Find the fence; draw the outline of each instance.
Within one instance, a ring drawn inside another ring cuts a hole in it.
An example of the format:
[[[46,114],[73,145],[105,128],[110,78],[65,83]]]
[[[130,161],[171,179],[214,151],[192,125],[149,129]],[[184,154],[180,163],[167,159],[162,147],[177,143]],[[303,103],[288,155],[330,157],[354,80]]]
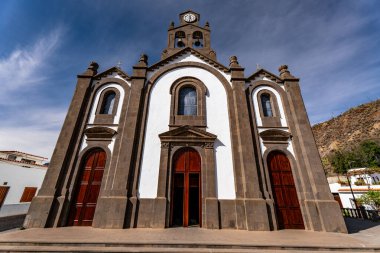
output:
[[[379,220],[379,212],[375,210],[366,210],[363,208],[358,209],[346,208],[342,208],[342,213],[344,217],[357,218],[362,219],[375,220]]]

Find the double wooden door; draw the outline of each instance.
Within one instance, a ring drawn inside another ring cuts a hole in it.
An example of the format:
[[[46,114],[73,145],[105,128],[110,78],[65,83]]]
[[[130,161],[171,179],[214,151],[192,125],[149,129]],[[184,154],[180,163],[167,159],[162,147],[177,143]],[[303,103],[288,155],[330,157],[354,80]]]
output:
[[[300,208],[299,202],[291,168],[289,161],[285,154],[278,152],[273,152],[268,155],[268,167],[269,169],[273,196],[275,204],[278,225],[279,229],[304,229],[304,225],[302,215]]]
[[[93,219],[98,198],[99,194],[106,161],[106,153],[102,150],[95,150],[86,156],[80,171],[79,179],[76,185],[75,196],[70,212],[68,225],[79,226],[91,226]]]
[[[173,166],[171,200],[171,205],[170,226],[200,226],[201,222],[201,158],[196,150],[189,148],[183,148],[174,155]]]

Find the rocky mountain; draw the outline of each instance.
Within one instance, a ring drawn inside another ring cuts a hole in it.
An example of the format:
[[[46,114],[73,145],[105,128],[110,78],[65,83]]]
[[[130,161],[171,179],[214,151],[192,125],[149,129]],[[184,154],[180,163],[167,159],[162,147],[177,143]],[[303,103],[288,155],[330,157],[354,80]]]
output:
[[[375,101],[352,108],[338,116],[331,119],[325,122],[314,125],[312,128],[314,135],[321,157],[326,157],[336,150],[349,149],[354,146],[365,140],[376,140],[380,141],[380,99]]]

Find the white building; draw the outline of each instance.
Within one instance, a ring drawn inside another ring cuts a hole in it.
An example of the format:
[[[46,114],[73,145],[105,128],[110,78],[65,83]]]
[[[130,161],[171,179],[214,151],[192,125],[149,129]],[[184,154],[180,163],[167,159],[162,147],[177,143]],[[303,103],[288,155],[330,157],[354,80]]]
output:
[[[370,190],[373,191],[380,191],[380,173],[371,173],[371,171],[366,168],[356,168],[348,171],[349,179],[351,183],[352,193],[347,179],[345,176],[336,177],[332,177],[328,178],[330,189],[333,194],[335,199],[340,203],[342,208],[355,208],[355,204],[353,195],[355,196],[355,200],[359,198]],[[373,208],[369,206],[365,206],[367,210]]]
[[[41,185],[47,170],[47,165],[42,164],[48,159],[43,157],[42,157],[17,151],[0,151],[0,217],[23,214],[26,214],[30,205],[31,200],[35,196]]]

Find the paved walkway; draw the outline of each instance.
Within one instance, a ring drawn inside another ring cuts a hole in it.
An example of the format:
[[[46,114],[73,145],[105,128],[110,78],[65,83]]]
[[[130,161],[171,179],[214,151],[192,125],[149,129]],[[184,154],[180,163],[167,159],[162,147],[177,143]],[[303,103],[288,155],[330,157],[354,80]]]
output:
[[[8,250],[15,246],[34,245],[41,246],[52,245],[65,247],[68,251],[72,246],[77,250],[79,246],[87,245],[87,249],[103,247],[100,252],[112,251],[113,247],[119,248],[134,247],[146,252],[144,247],[155,248],[161,248],[161,251],[148,251],[152,252],[178,252],[178,247],[184,247],[183,252],[216,252],[210,249],[222,249],[217,252],[224,252],[222,248],[227,248],[226,252],[246,252],[277,251],[292,252],[315,251],[322,252],[326,251],[345,252],[380,252],[380,222],[370,223],[366,226],[359,222],[349,220],[347,224],[350,230],[355,232],[350,234],[315,232],[300,230],[286,230],[266,232],[259,232],[232,230],[211,230],[199,228],[142,229],[125,229],[121,230],[111,229],[98,229],[90,227],[71,227],[39,229],[16,230],[0,233],[0,250]]]

